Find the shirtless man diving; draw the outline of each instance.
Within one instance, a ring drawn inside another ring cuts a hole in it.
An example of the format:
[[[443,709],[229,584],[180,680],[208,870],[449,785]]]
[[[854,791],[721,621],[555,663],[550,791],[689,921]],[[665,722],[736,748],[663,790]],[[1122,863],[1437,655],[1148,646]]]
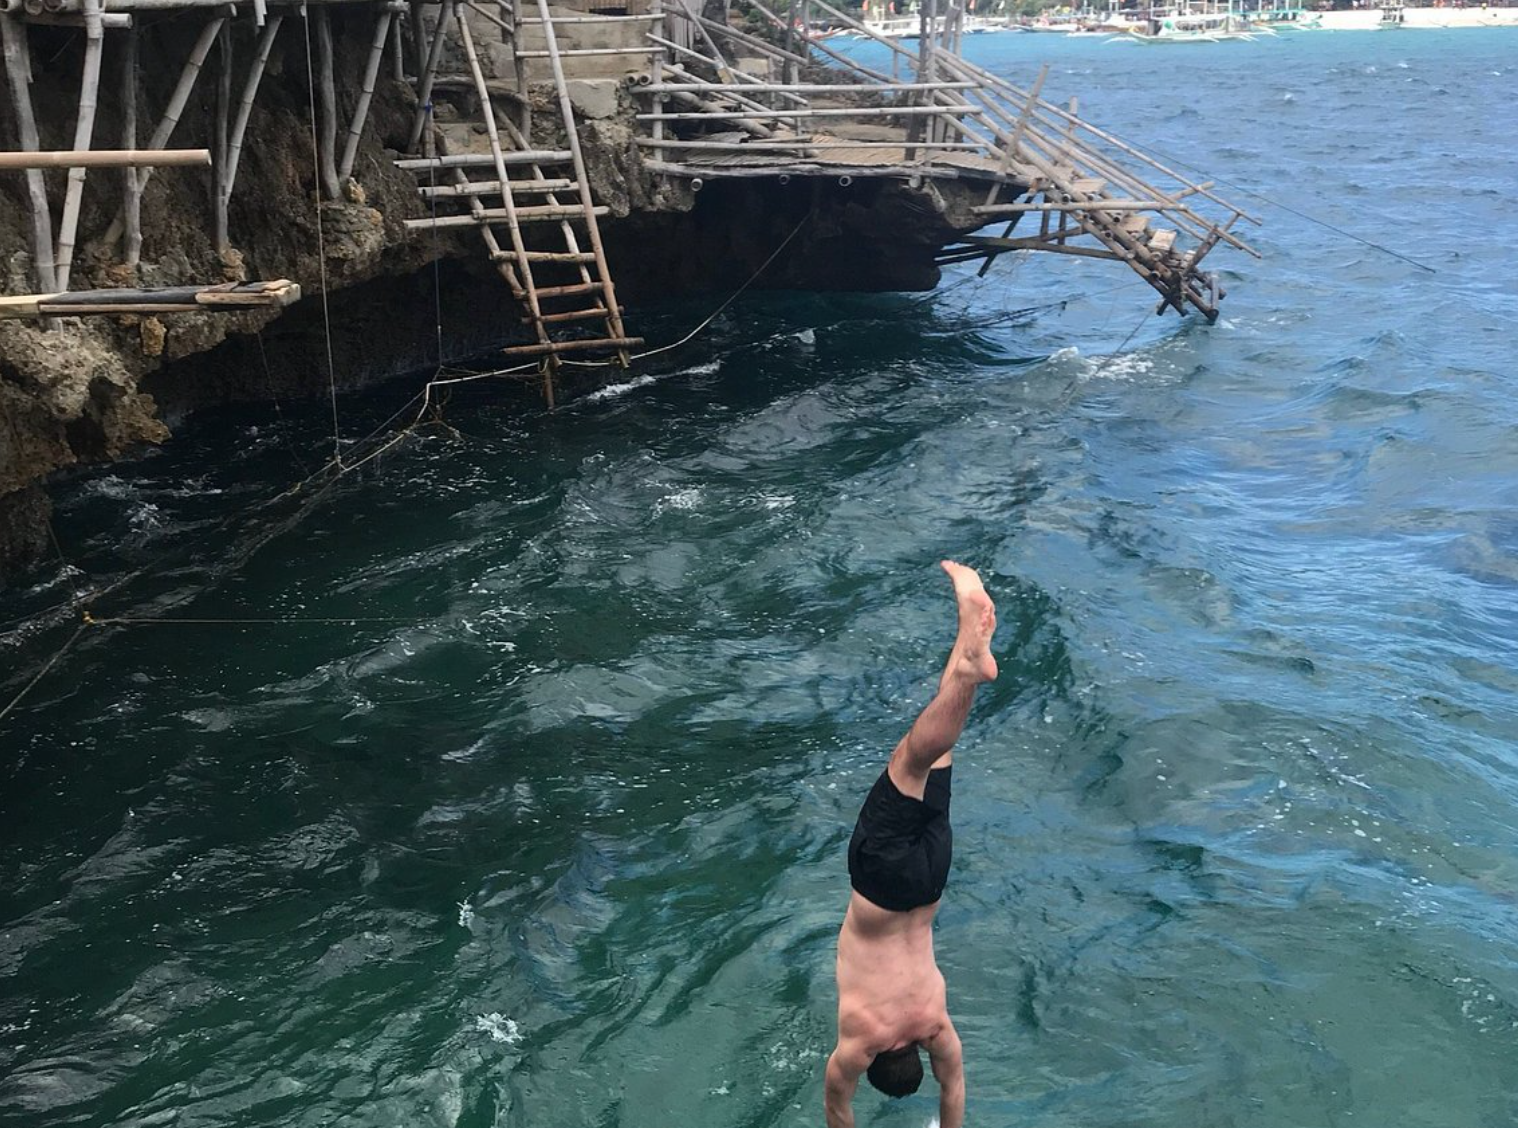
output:
[[[862,1073],[881,1091],[896,1098],[916,1092],[924,1075],[919,1050],[926,1050],[940,1088],[940,1128],[960,1128],[964,1116],[965,1089],[960,1042],[947,1011],[945,981],[935,961],[931,926],[948,876],[953,846],[949,819],[952,747],[965,725],[977,685],[997,677],[997,666],[989,648],[995,625],[995,608],[975,570],[947,560],[940,565],[951,578],[958,607],[958,634],[934,698],[897,746],[862,807],[849,848],[849,872],[853,890],[837,946],[838,1042],[826,1065],[825,1112],[827,1128],[853,1128],[852,1100]]]

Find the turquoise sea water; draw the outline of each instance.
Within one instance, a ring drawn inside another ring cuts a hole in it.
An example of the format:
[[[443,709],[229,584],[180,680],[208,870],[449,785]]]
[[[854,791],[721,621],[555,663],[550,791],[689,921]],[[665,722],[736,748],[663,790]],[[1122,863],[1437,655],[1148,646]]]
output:
[[[1262,262],[1217,253],[1231,291],[1216,327],[1150,318],[1112,358],[1153,300],[1116,269],[1068,261],[1002,262],[986,281],[955,273],[934,296],[750,296],[646,379],[543,416],[525,391],[494,388],[456,397],[434,427],[313,503],[261,504],[326,454],[326,405],[201,414],[168,447],[65,486],[57,531],[79,573],[49,570],[0,605],[10,619],[148,562],[153,573],[96,602],[97,616],[365,618],[355,623],[117,626],[90,630],[0,727],[0,1122],[9,1125],[744,1125],[817,1125],[833,1018],[832,945],[847,893],[843,851],[860,798],[935,678],[954,622],[938,557],[975,563],[999,602],[1001,679],[982,695],[958,754],[955,868],[936,937],[967,1059],[970,1126],[1505,1128],[1518,1120],[1518,417],[1516,413],[1518,32],[1322,33],[1169,49],[1047,37],[979,37],[970,53],[1017,78],[1051,60],[1048,94],[1160,151],[1427,263],[1431,274],[1234,191],[1263,215]],[[68,634],[10,626],[2,639],[8,698]],[[400,384],[340,401],[345,432],[362,435],[412,393]],[[919,1127],[935,1110],[928,1091],[896,1105],[861,1094],[859,1123]],[[672,339],[709,310],[702,304],[633,313],[651,340]]]

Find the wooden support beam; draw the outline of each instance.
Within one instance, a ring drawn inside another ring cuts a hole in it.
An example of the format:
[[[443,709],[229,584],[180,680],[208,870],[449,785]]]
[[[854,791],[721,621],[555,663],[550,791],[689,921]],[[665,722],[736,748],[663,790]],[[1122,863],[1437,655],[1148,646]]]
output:
[[[293,281],[281,279],[271,281],[220,284],[208,286],[182,286],[157,289],[111,289],[9,296],[0,296],[0,320],[70,316],[89,316],[202,311],[223,312],[288,306],[302,296],[300,286]]]

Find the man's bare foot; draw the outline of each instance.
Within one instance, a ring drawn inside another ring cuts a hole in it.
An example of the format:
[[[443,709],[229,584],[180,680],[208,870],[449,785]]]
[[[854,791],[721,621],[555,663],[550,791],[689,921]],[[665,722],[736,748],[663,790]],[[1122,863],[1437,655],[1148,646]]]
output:
[[[994,603],[986,591],[979,576],[973,569],[945,559],[940,565],[952,581],[958,608],[958,633],[946,673],[978,682],[995,680],[998,673],[997,664],[989,648],[996,624]]]

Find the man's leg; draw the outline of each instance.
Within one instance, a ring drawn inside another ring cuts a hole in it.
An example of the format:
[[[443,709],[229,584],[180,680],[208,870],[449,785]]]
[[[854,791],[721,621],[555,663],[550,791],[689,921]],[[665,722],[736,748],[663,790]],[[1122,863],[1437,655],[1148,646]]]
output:
[[[996,624],[994,605],[975,570],[948,560],[940,563],[952,581],[958,609],[958,635],[940,679],[938,692],[893,752],[888,769],[892,782],[905,794],[921,799],[929,770],[952,763],[951,749],[965,725],[977,685],[997,677],[997,666],[989,648]]]

